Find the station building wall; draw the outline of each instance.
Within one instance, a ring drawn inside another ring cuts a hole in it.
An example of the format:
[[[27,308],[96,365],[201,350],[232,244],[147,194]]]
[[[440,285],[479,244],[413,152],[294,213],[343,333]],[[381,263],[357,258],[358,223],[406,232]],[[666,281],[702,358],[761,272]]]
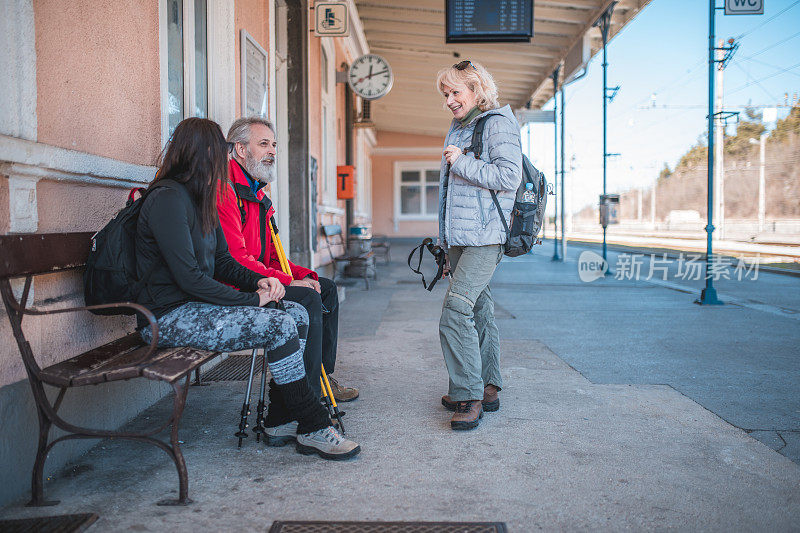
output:
[[[421,177],[420,189],[424,189],[438,187],[438,177],[444,141],[444,131],[441,137],[409,134],[389,131],[378,131],[376,145],[372,153],[372,195],[373,233],[398,237],[435,237],[438,233],[438,223],[436,213],[438,206],[434,207],[426,204],[427,209],[421,209],[414,213],[404,213],[402,197],[402,171],[418,172]],[[424,175],[428,171],[436,174],[436,182],[426,181]],[[424,192],[420,190],[420,197]]]
[[[168,8],[178,2],[189,10],[196,0],[124,0],[117,2],[30,0],[8,0],[0,26],[0,68],[5,74],[0,81],[0,233],[92,232],[100,228],[123,206],[129,188],[148,185],[155,173],[157,159],[168,137],[168,117],[171,104],[166,89]],[[226,131],[241,110],[240,49],[242,28],[268,53],[268,70],[279,68],[274,53],[274,14],[279,1],[239,0],[207,0],[208,75],[208,115]],[[36,410],[21,360],[6,317],[0,316],[0,417],[3,421],[0,443],[0,506],[27,497],[38,429]],[[51,365],[134,329],[134,320],[127,317],[99,317],[86,313],[26,318],[23,327],[41,366]],[[166,386],[143,379],[76,389],[68,393],[60,411],[69,422],[106,429],[118,427],[169,392]],[[327,44],[334,77],[328,152],[331,157],[335,186],[335,165],[344,163],[344,87],[335,83],[335,70],[365,50],[349,42],[331,39]],[[36,277],[31,298],[35,306],[83,306],[80,271]],[[310,155],[321,159],[320,90],[320,38],[309,37]],[[48,458],[45,475],[53,477],[97,442],[84,440],[57,444]],[[320,213],[318,223],[344,223],[344,203],[323,201],[319,188],[316,202],[332,210]],[[363,161],[372,137],[357,133],[356,152]],[[274,104],[278,88],[270,74],[269,101]],[[320,268],[330,261],[327,254],[317,253],[315,267]],[[358,220],[369,221],[371,213],[362,209]],[[187,106],[183,116],[194,114]],[[285,220],[308,213],[294,213]]]

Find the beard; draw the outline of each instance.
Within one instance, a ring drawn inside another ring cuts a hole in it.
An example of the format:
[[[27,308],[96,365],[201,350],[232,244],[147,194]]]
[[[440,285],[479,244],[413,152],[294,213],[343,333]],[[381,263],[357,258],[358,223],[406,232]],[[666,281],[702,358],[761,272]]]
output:
[[[245,167],[249,174],[256,180],[261,183],[266,184],[273,182],[276,178],[275,162],[275,158],[268,156],[260,160],[256,160],[248,149],[246,153],[245,162]]]

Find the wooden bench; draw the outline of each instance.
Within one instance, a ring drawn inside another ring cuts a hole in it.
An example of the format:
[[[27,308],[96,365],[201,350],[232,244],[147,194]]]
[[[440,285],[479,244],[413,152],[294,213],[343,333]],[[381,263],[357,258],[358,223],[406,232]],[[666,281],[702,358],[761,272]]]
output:
[[[351,254],[347,253],[347,247],[343,235],[342,229],[340,225],[323,225],[321,229],[324,238],[324,242],[334,267],[334,278],[337,271],[338,273],[338,264],[344,264],[343,273],[346,276],[348,269],[355,274],[350,277],[361,277],[365,282],[365,286],[368,291],[369,288],[369,276],[371,271],[373,278],[377,280],[377,273],[374,260],[374,253],[371,251],[359,254]],[[335,255],[332,247],[342,247],[344,253],[341,255]]]
[[[179,480],[179,499],[161,500],[158,505],[184,505],[189,503],[187,470],[178,439],[178,426],[185,404],[191,372],[220,353],[184,347],[176,348],[157,348],[158,336],[156,319],[150,311],[138,304],[127,303],[58,309],[41,310],[27,305],[33,276],[77,269],[86,265],[92,233],[62,233],[56,234],[0,235],[0,293],[22,358],[38,411],[39,435],[36,458],[33,469],[30,506],[53,505],[57,503],[45,501],[43,495],[43,474],[45,459],[54,445],[65,440],[83,438],[109,438],[126,439],[153,444],[167,453],[177,468]],[[139,433],[83,428],[66,421],[57,414],[66,392],[71,388],[123,380],[143,378],[169,383],[174,391],[173,411],[170,417],[160,425]],[[135,310],[146,318],[153,329],[153,338],[150,344],[145,344],[137,332],[133,332],[113,341],[45,368],[40,367],[22,329],[23,318],[27,315],[47,315],[85,311],[104,308],[126,308]],[[11,278],[24,278],[21,298],[16,299],[11,286]],[[45,392],[45,384],[59,389],[56,399],[51,403]],[[50,441],[50,430],[53,425],[65,431],[65,435]],[[153,436],[170,426],[169,444]]]

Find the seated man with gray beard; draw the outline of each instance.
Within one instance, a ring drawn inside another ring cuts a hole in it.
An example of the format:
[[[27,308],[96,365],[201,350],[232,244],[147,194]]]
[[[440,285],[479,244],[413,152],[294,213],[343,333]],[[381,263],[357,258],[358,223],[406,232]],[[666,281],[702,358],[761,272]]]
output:
[[[309,315],[309,328],[304,356],[306,371],[312,388],[319,397],[320,391],[321,362],[328,373],[334,372],[337,348],[339,304],[336,285],[332,280],[319,276],[314,271],[289,262],[291,276],[284,273],[271,238],[269,223],[275,212],[271,201],[262,188],[276,178],[275,158],[277,145],[273,125],[267,120],[259,117],[239,118],[230,128],[227,138],[231,151],[229,183],[225,184],[218,201],[219,218],[232,256],[244,266],[265,276],[278,278],[285,286],[286,292],[284,299],[304,305]],[[275,388],[270,386],[270,404],[266,420],[268,442],[282,443],[292,436],[297,423],[290,419]],[[341,386],[333,377],[329,377],[334,396],[340,402],[352,401],[358,397],[357,389]]]

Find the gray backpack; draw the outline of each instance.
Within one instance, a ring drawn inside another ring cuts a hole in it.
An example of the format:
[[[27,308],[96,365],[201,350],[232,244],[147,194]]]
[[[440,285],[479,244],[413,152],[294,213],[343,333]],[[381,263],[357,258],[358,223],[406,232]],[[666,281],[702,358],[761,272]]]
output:
[[[490,191],[491,195],[507,236],[504,246],[504,254],[510,257],[514,257],[528,253],[532,248],[534,244],[542,244],[538,236],[542,227],[547,198],[547,184],[544,174],[533,166],[527,157],[523,153],[522,158],[522,180],[516,192],[515,203],[511,213],[511,223],[510,227],[505,218],[494,190]],[[478,119],[472,137],[471,145],[466,151],[472,152],[477,159],[482,152],[483,142],[482,137],[486,122],[489,117],[502,115],[493,112]],[[528,183],[532,184],[532,190],[536,200],[532,202],[522,202],[522,196],[526,189]]]

